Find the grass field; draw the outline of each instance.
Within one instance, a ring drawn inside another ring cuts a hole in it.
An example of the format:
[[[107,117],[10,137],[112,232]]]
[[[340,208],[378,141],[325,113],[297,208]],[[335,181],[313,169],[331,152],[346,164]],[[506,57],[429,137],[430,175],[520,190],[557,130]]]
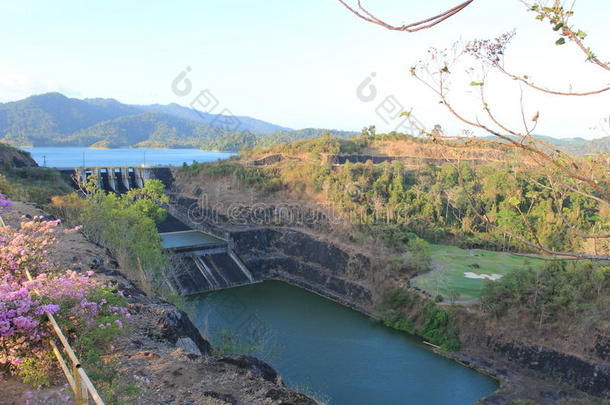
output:
[[[467,250],[452,246],[442,245],[431,245],[430,250],[432,261],[432,271],[416,277],[411,280],[411,284],[425,290],[434,295],[440,294],[447,300],[451,293],[459,294],[457,301],[465,301],[478,299],[486,283],[493,282],[488,278],[498,278],[515,269],[526,268],[534,269],[543,267],[545,260],[520,256],[514,254],[474,249]],[[483,278],[473,278],[478,276]]]

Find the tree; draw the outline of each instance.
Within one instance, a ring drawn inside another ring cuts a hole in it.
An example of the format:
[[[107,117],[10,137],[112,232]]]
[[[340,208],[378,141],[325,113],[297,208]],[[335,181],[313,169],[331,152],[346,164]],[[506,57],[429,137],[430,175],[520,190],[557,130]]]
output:
[[[579,91],[561,91],[534,82],[526,75],[514,73],[505,69],[504,56],[514,33],[507,33],[494,39],[479,39],[465,43],[456,43],[452,48],[443,50],[431,49],[428,58],[411,68],[411,75],[438,96],[440,102],[458,122],[470,128],[461,135],[449,134],[437,125],[430,131],[413,118],[411,112],[405,114],[422,135],[428,136],[438,143],[460,142],[470,146],[488,145],[513,150],[526,169],[536,168],[545,172],[545,180],[530,178],[538,188],[546,189],[553,199],[553,206],[549,207],[565,225],[566,231],[582,241],[581,246],[569,251],[558,251],[548,244],[546,239],[534,232],[528,212],[523,212],[519,203],[512,204],[510,216],[522,223],[523,232],[516,232],[502,225],[483,210],[473,193],[466,190],[467,200],[471,209],[486,225],[546,254],[584,259],[601,260],[610,260],[610,224],[598,219],[591,228],[594,232],[584,232],[583,223],[576,221],[571,208],[576,200],[585,199],[600,212],[608,212],[610,208],[610,166],[604,156],[585,158],[572,156],[543,140],[533,135],[541,116],[538,111],[525,109],[523,99],[523,87],[558,97],[584,97],[607,92],[610,86],[603,85],[596,89]],[[586,62],[593,64],[605,72],[610,72],[610,64],[601,60],[585,43],[586,32],[573,26],[570,21],[574,13],[573,2],[562,2],[558,0],[535,1],[517,0],[535,15],[536,20],[549,22],[550,26],[558,35],[555,45],[574,44],[586,57]],[[507,122],[502,120],[490,102],[486,91],[491,72],[496,72],[522,87],[518,108],[521,117],[520,122]],[[391,26],[375,17],[358,3],[360,12],[339,1],[362,20],[379,25],[387,29],[411,32],[418,29],[429,28],[456,14],[471,3],[466,2],[445,13],[422,22],[399,27]],[[455,86],[452,82],[465,68],[470,76],[470,88],[478,90],[479,110],[462,111],[452,100],[450,92]],[[460,186],[464,187],[463,170],[458,170]],[[483,138],[475,136],[473,130],[492,137]],[[594,247],[585,248],[585,241],[594,241]]]

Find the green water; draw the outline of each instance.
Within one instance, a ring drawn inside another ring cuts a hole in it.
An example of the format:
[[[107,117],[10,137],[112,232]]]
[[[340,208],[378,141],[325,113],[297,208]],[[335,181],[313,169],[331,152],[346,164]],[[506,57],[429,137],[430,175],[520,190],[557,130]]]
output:
[[[431,352],[418,339],[386,327],[357,312],[303,290],[281,282],[273,281],[191,297],[187,302],[187,311],[197,326],[216,345],[229,342],[242,350],[255,350],[254,354],[270,363],[281,375],[289,387],[308,392],[327,403],[335,405],[418,404],[471,404],[499,388],[496,381]]]

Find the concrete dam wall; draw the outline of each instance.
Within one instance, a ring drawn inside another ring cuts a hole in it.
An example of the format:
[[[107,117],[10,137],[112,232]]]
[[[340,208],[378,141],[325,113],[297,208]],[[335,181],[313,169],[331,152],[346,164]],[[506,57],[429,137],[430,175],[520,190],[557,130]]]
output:
[[[91,179],[95,180],[99,188],[105,191],[120,194],[124,193],[131,189],[142,188],[146,180],[155,179],[162,181],[168,191],[173,185],[174,179],[170,167],[156,167],[152,168],[140,167],[109,167],[84,167],[64,169],[59,169],[63,176],[71,179],[73,187],[77,189],[85,182]]]

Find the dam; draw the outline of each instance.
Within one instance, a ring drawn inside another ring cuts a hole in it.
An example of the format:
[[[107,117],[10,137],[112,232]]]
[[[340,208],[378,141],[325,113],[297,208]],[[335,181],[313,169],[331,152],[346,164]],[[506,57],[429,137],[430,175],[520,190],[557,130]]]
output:
[[[258,282],[237,255],[228,245],[227,241],[206,233],[195,230],[160,233],[163,249],[171,254],[166,272],[166,280],[169,286],[174,292],[184,296],[197,294],[252,284]]]
[[[168,190],[171,186],[174,179],[169,166],[142,167],[136,166],[97,166],[95,167],[66,167],[58,169],[64,178],[69,180],[75,189],[79,189],[87,181],[93,179],[101,190],[118,194],[126,193],[128,190],[142,188],[146,181],[152,179],[157,179],[162,181]]]

